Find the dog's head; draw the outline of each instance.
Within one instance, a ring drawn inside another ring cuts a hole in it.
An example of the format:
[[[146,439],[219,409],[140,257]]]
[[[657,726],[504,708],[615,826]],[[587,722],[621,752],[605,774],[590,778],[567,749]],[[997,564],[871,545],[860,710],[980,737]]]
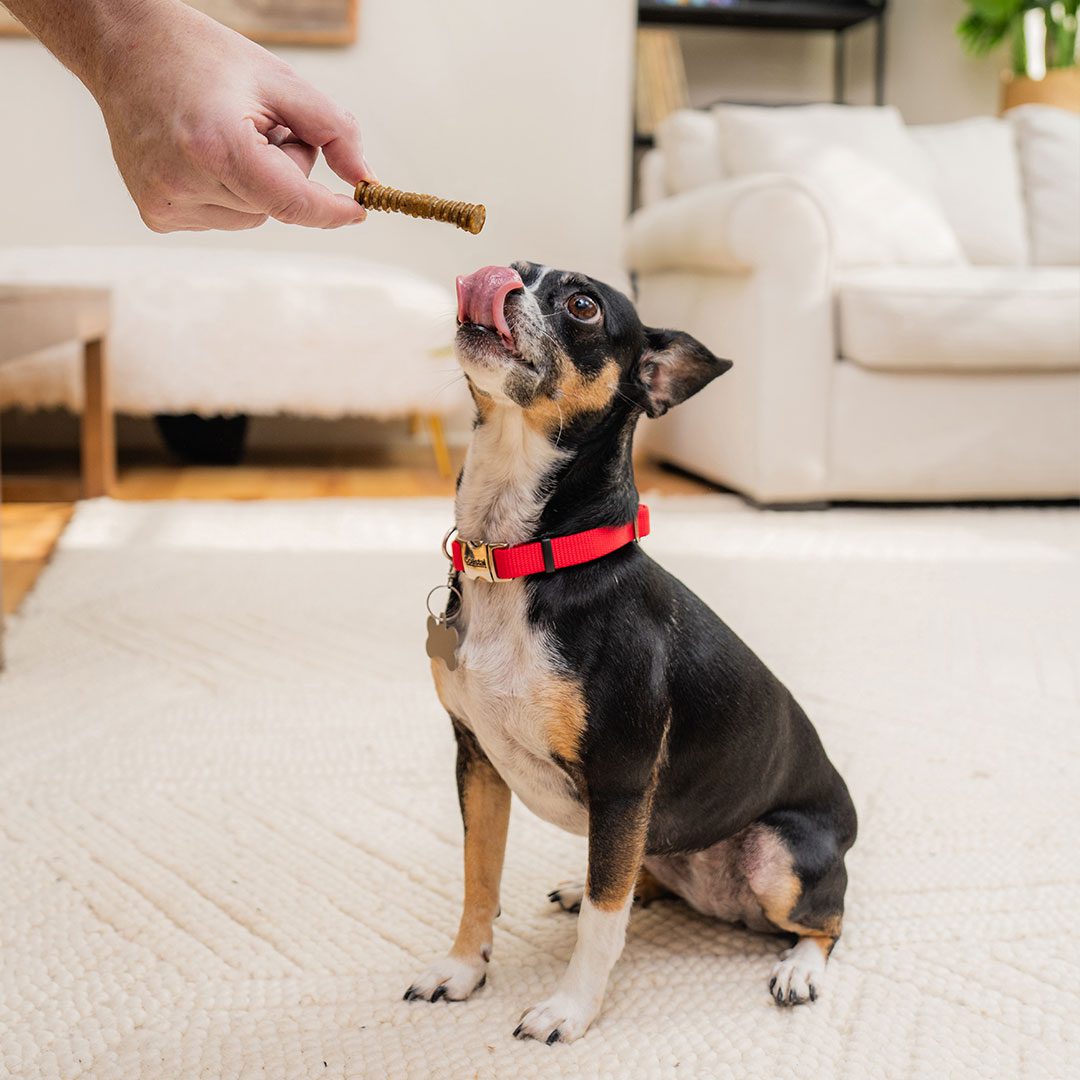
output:
[[[457,352],[483,418],[485,411],[500,405],[520,408],[538,428],[561,431],[572,423],[595,423],[614,410],[642,411],[655,418],[692,395],[731,366],[686,333],[644,327],[629,299],[613,288],[581,274],[554,270],[525,261],[509,267],[489,266],[457,280],[458,315]]]

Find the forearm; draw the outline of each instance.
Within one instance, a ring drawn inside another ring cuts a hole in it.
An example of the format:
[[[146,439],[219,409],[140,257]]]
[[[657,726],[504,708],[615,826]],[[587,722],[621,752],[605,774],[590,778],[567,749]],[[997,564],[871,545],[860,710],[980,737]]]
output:
[[[155,40],[166,38],[169,17],[173,20],[191,10],[179,0],[5,0],[5,6],[97,97],[107,90],[111,72],[118,70],[117,56],[157,44]]]
[[[374,176],[363,160],[357,119],[302,79],[285,61],[180,0],[4,0],[10,10],[87,86],[101,108],[118,167],[146,224],[157,231],[212,228],[237,229],[256,227],[269,215],[286,222],[330,228],[363,220],[364,212],[348,194],[333,192],[307,179],[320,149],[331,168],[349,185]]]

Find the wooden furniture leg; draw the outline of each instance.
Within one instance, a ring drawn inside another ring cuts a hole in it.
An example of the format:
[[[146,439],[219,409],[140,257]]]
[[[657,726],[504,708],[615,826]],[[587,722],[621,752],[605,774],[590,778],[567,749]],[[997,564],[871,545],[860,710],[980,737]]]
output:
[[[84,343],[84,401],[81,431],[81,461],[83,497],[90,498],[109,494],[114,486],[116,475],[115,423],[109,391],[107,360],[104,341],[99,339]]]
[[[438,472],[443,479],[452,477],[452,464],[446,442],[442,421],[439,414],[427,414],[425,418],[428,428]]]
[[[2,671],[5,665],[4,644],[4,623],[5,619],[3,601],[3,563],[2,556],[0,556],[0,671]],[[2,474],[0,474],[0,508],[2,508]],[[2,550],[2,535],[0,535],[0,550]]]

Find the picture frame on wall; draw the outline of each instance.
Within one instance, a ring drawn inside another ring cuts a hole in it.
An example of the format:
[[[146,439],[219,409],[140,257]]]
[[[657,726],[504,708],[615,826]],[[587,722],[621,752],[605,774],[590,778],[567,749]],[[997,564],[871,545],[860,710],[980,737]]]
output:
[[[29,33],[21,23],[0,3],[0,36],[30,36]]]
[[[266,44],[327,45],[347,45],[356,41],[359,0],[185,0],[193,6],[255,41]],[[0,35],[28,35],[28,31],[0,4]]]

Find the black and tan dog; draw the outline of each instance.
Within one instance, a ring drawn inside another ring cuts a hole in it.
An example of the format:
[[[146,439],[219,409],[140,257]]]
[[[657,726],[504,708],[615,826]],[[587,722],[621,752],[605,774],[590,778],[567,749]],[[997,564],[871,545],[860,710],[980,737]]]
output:
[[[856,815],[848,792],[801,707],[751,650],[700,600],[632,542],[641,521],[631,459],[632,434],[641,413],[658,417],[730,367],[687,334],[644,327],[626,296],[588,277],[521,262],[513,267],[489,267],[458,281],[458,353],[476,404],[477,421],[455,499],[460,598],[449,610],[461,639],[455,655],[432,662],[438,694],[451,718],[458,745],[457,778],[465,831],[465,898],[459,931],[448,956],[432,964],[406,992],[407,1000],[462,1000],[483,984],[491,953],[512,790],[539,817],[588,838],[587,881],[551,894],[566,909],[580,911],[575,951],[553,995],[525,1012],[515,1034],[548,1042],[580,1038],[599,1012],[610,972],[622,949],[632,900],[674,892],[699,912],[795,938],[772,971],[769,987],[779,1004],[798,1004],[816,998],[830,952],[840,933],[846,883],[844,856],[856,837]],[[581,534],[592,539],[531,543],[533,573],[502,580],[531,566],[515,545]],[[598,559],[597,536],[622,545]]]

